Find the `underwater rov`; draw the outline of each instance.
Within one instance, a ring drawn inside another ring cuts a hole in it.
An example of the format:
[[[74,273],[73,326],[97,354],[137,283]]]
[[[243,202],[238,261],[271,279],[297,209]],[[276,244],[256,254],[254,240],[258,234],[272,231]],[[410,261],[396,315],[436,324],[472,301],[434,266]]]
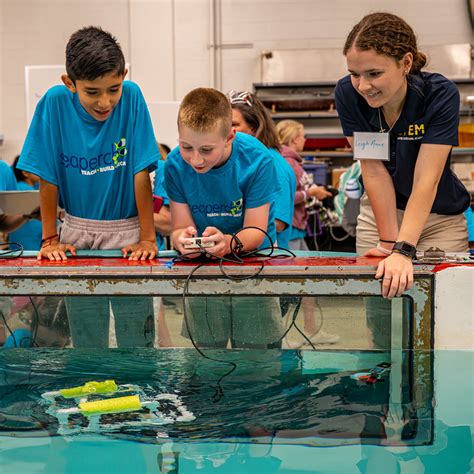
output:
[[[85,383],[84,385],[67,389],[61,389],[57,391],[44,392],[41,396],[45,399],[53,399],[60,396],[67,399],[72,398],[79,398],[85,396],[96,394],[112,394],[119,391],[117,384],[112,380],[108,380],[101,382],[97,382],[93,381]]]
[[[92,381],[80,386],[42,393],[42,398],[48,406],[47,412],[58,420],[59,425],[58,433],[64,435],[82,432],[115,432],[127,428],[142,429],[177,422],[188,422],[195,419],[193,413],[189,411],[176,394],[160,393],[156,394],[151,386],[143,388],[132,384],[117,385],[112,379],[100,382]]]

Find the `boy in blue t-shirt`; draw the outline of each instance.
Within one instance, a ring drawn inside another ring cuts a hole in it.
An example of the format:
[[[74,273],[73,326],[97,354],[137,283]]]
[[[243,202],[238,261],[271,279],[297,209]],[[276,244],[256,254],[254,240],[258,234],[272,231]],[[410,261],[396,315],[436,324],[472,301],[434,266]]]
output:
[[[276,234],[272,204],[279,189],[273,160],[268,150],[259,140],[246,134],[236,133],[232,126],[232,113],[229,101],[222,93],[213,89],[199,88],[188,93],[181,103],[178,116],[179,146],[170,153],[165,164],[165,181],[169,197],[173,228],[171,238],[174,246],[180,253],[190,253],[184,246],[191,237],[202,236],[202,243],[213,242],[214,246],[206,249],[212,256],[221,257],[234,251],[249,251],[259,248],[264,242],[265,234],[256,228],[240,230],[244,227],[253,226],[268,232],[271,238],[275,240]],[[197,344],[209,347],[225,347],[230,339],[232,346],[247,347],[266,347],[279,344],[283,329],[277,298],[262,298],[257,306],[255,299],[242,297],[212,298],[190,298],[190,329]],[[238,239],[232,240],[232,235],[238,232]]]
[[[273,240],[276,236],[274,219],[269,206],[275,197],[276,173],[272,158],[267,148],[256,139],[245,134],[236,133],[232,127],[230,103],[224,95],[212,89],[199,88],[190,92],[182,102],[179,113],[179,147],[171,152],[165,164],[165,181],[169,197],[173,223],[172,241],[176,249],[182,253],[188,252],[183,246],[192,236],[204,236],[202,243],[212,242],[216,245],[207,250],[218,258],[232,252],[230,245],[232,234],[247,226],[255,226],[267,231]],[[264,242],[265,234],[255,229],[248,229],[238,233],[242,252],[254,250]],[[209,111],[201,104],[209,104]],[[211,110],[214,106],[219,108]]]
[[[271,116],[259,98],[255,95],[246,91],[238,92],[233,90],[227,93],[232,107],[232,125],[235,130],[252,135],[261,141],[268,149],[273,158],[280,190],[276,195],[274,205],[275,223],[277,234],[277,247],[284,249],[289,249],[289,242],[293,215],[296,186],[296,177],[290,166],[280,153],[280,145]]]
[[[155,169],[159,154],[146,104],[138,86],[130,81],[123,82],[127,72],[121,48],[113,36],[97,27],[86,27],[72,34],[66,48],[66,75],[61,76],[65,86],[53,86],[39,102],[20,156],[19,168],[41,176],[40,196],[43,231],[42,247],[38,253],[38,259],[65,260],[67,250],[74,256],[76,249],[122,249],[123,256],[133,260],[154,258],[157,252],[153,220],[153,204],[149,172]],[[81,309],[74,297],[67,300],[74,346],[108,346],[109,299],[93,298],[95,303],[89,305],[90,321],[81,313],[76,321],[75,313]],[[150,332],[151,304],[147,299],[130,298],[135,306],[117,304],[114,309],[118,345],[150,345],[153,334]],[[66,213],[59,237],[56,230],[56,211],[58,203]],[[100,305],[95,311],[104,317],[94,317],[94,305]],[[126,314],[133,307],[133,314]]]
[[[153,258],[156,253],[153,213],[149,172],[155,169],[159,154],[146,104],[137,85],[124,79],[127,72],[122,51],[114,37],[97,27],[88,27],[78,31],[71,36],[66,49],[66,75],[61,76],[65,86],[53,86],[38,104],[23,147],[18,167],[40,176],[41,211],[43,227],[43,244],[37,259],[65,260],[67,249],[75,255],[75,248],[116,248],[120,244],[125,257],[128,253],[133,260]],[[59,238],[56,231],[56,212],[58,201],[67,213]],[[100,242],[85,231],[96,226],[110,230],[101,233]],[[119,230],[129,235],[120,242],[112,238]]]

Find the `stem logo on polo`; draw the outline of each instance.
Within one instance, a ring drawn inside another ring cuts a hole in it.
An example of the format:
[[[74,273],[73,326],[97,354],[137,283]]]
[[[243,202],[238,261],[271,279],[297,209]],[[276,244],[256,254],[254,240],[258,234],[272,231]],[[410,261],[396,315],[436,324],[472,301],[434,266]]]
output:
[[[423,123],[419,124],[409,124],[406,131],[399,133],[397,139],[400,140],[406,140],[410,141],[423,139],[425,132],[425,126]]]
[[[90,158],[82,157],[78,157],[74,155],[67,155],[64,153],[60,153],[60,162],[63,167],[76,169],[81,175],[94,175],[97,173],[101,173],[113,171],[119,167],[126,166],[127,162],[125,158],[128,153],[126,146],[126,138],[121,138],[117,143],[113,142],[112,149],[110,152],[100,153]]]
[[[239,199],[231,201],[230,204],[195,204],[190,206],[191,211],[194,215],[198,213],[204,214],[208,217],[242,217],[243,199],[241,196]]]

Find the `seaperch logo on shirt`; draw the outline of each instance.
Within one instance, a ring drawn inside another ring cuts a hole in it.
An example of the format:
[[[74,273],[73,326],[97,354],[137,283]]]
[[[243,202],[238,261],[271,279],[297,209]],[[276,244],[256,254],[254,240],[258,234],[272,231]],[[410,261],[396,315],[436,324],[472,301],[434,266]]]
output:
[[[243,199],[242,197],[238,199],[227,204],[196,204],[191,206],[191,212],[195,214],[199,213],[204,214],[208,217],[242,217]]]
[[[76,169],[82,175],[94,175],[98,173],[110,172],[122,166],[126,166],[127,162],[125,158],[128,152],[125,138],[121,138],[117,143],[113,143],[112,152],[100,153],[96,156],[89,158],[83,157],[79,157],[72,155],[60,154],[60,159],[61,165],[65,168],[71,168]]]

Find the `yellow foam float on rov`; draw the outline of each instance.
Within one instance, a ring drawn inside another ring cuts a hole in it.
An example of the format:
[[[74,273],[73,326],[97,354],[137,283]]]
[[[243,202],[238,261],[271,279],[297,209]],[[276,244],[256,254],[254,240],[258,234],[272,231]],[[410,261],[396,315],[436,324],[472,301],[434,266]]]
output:
[[[84,402],[79,404],[80,411],[85,415],[94,415],[110,413],[116,413],[136,411],[141,410],[141,403],[138,395],[132,395],[134,396],[129,396],[89,402]]]
[[[59,390],[60,394],[65,398],[76,398],[92,394],[105,394],[112,393],[116,392],[118,388],[114,380],[108,380],[101,382],[91,381],[86,383],[82,386]]]

